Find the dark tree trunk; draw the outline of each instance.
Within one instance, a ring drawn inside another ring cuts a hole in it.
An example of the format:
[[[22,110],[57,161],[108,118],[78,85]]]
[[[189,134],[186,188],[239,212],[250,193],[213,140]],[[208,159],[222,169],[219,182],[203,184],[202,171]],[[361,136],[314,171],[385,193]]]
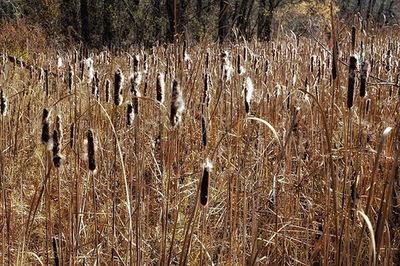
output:
[[[81,29],[81,33],[83,40],[85,44],[88,44],[90,40],[89,23],[88,3],[88,0],[80,0],[80,11]]]
[[[112,43],[113,39],[112,20],[112,0],[104,0],[103,13],[103,29],[102,40],[105,45],[109,47]]]
[[[248,2],[248,0],[242,0],[240,5],[239,5],[238,9],[235,13],[237,14],[237,26],[241,35],[245,36],[246,26],[246,17]]]
[[[166,38],[168,42],[173,42],[176,34],[176,0],[166,0],[166,8],[168,20],[168,25],[166,34]]]
[[[63,30],[66,32],[67,28],[69,27],[73,27],[76,31],[77,21],[77,16],[75,8],[76,7],[75,2],[76,1],[68,0],[63,0],[60,5],[61,22]]]
[[[264,41],[269,41],[271,40],[272,30],[273,14],[274,6],[269,1],[269,7],[267,10],[267,0],[260,0],[260,8],[258,17],[258,21],[257,36],[259,40]]]
[[[134,0],[132,1],[134,6],[136,6],[140,4],[140,0]]]
[[[219,18],[218,23],[218,38],[220,42],[223,42],[227,36],[228,34],[229,25],[228,18],[229,18],[228,14],[229,8],[229,2],[228,4],[227,0],[220,0]]]

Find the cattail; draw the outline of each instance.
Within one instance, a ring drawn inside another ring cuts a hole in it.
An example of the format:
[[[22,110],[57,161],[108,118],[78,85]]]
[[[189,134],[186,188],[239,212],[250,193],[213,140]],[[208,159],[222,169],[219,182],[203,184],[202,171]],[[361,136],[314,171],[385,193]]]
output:
[[[204,77],[204,85],[203,96],[202,103],[207,107],[209,106],[210,100],[210,88],[209,90],[210,82],[210,76],[207,72]]]
[[[392,66],[392,57],[390,48],[387,52],[385,62],[385,68],[388,73],[391,70]]]
[[[254,88],[253,83],[250,77],[246,77],[244,81],[244,85],[245,101],[245,110],[248,115],[250,111],[250,106],[253,95]]]
[[[61,167],[63,158],[61,154],[62,131],[62,127],[61,116],[57,114],[56,121],[56,127],[53,132],[52,139],[52,143],[53,163],[56,168],[57,168]]]
[[[140,72],[134,72],[134,74],[130,77],[131,85],[131,93],[135,93],[135,91],[139,91],[139,89],[142,77]]]
[[[88,59],[84,60],[84,68],[86,72],[86,76],[87,80],[88,83],[92,82],[95,73],[94,69],[93,64],[94,63],[92,58],[86,58]]]
[[[161,104],[163,104],[165,95],[165,82],[164,75],[163,73],[159,73],[157,74],[156,89],[156,100]]]
[[[207,145],[207,134],[206,121],[203,115],[201,118],[202,134],[202,143],[205,148]]]
[[[133,98],[132,101],[133,109],[136,116],[139,112],[139,99],[137,98],[141,97],[141,96],[138,85],[134,78],[132,79],[131,80],[131,90]]]
[[[5,97],[4,93],[2,89],[0,92],[0,111],[2,116],[5,116],[7,114],[8,106],[8,100],[6,96]]]
[[[98,73],[97,70],[94,74],[92,82],[92,95],[96,98],[94,99],[99,100],[99,84]]]
[[[366,95],[366,83],[368,79],[370,72],[370,64],[367,62],[362,62],[361,69],[360,89],[360,96],[363,97]]]
[[[200,203],[204,206],[207,204],[209,195],[209,176],[213,166],[212,165],[208,158],[206,161],[203,166],[203,173],[201,181],[200,190]]]
[[[73,149],[75,145],[75,124],[73,123],[71,123],[70,128],[70,148]]]
[[[73,68],[70,64],[69,66],[68,77],[68,88],[69,92],[72,92],[73,84],[74,80],[73,82],[74,72]]]
[[[134,118],[135,117],[134,110],[132,102],[129,101],[127,104],[127,124],[128,126],[132,125]]]
[[[353,53],[355,49],[356,37],[356,27],[354,26],[352,26],[351,35],[351,50]]]
[[[366,104],[365,111],[365,115],[367,115],[369,113],[371,104],[371,100],[369,99],[367,99]]]
[[[109,103],[110,101],[110,85],[111,83],[109,79],[106,79],[105,84],[105,99],[106,103]]]
[[[94,172],[96,171],[95,152],[94,134],[92,130],[90,128],[87,132],[87,140],[86,138],[87,144],[87,149],[88,163],[88,167],[90,171]]]
[[[229,59],[229,53],[228,51],[224,51],[222,54],[222,59],[223,63],[222,67],[223,77],[226,82],[229,82],[231,79],[233,72],[233,68],[230,60]]]
[[[350,56],[349,68],[348,79],[348,87],[347,102],[347,106],[349,109],[352,108],[353,104],[354,92],[355,79],[357,64],[357,58],[355,55],[351,55],[353,56]]]
[[[135,55],[133,59],[133,72],[139,72],[140,57],[139,55]]]
[[[121,70],[119,69],[117,69],[116,73],[115,71],[114,84],[114,103],[117,107],[118,106],[122,103],[123,97],[122,95],[123,91],[124,76]]]
[[[170,122],[173,127],[177,126],[181,121],[182,119],[182,114],[185,108],[184,102],[180,88],[179,84],[177,80],[173,80],[172,92],[171,105]]]
[[[49,122],[50,112],[45,108],[44,110],[43,108],[42,121],[42,127],[41,140],[44,145],[48,145],[50,140],[50,127]]]

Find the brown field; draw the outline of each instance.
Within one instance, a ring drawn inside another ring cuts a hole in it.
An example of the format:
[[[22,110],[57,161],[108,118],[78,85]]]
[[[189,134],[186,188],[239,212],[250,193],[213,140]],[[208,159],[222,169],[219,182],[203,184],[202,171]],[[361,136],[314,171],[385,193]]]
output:
[[[1,174],[0,243],[1,265],[323,265],[396,265],[400,260],[400,207],[398,167],[399,147],[399,104],[400,43],[389,36],[399,36],[396,29],[381,29],[372,35],[356,30],[355,47],[351,47],[351,29],[343,28],[338,37],[339,51],[337,61],[331,55],[332,47],[320,36],[320,45],[314,39],[279,33],[275,42],[265,43],[236,41],[221,47],[215,44],[159,46],[149,50],[134,50],[122,53],[89,53],[93,66],[93,74],[80,51],[34,54],[21,62],[5,51],[0,60],[0,85],[2,93],[0,131],[0,168]],[[165,94],[159,93],[158,73],[165,75]],[[359,97],[362,78],[366,80],[366,96]],[[332,78],[332,67],[337,62],[337,78]],[[119,83],[118,68],[126,78]],[[369,62],[371,70],[362,67],[362,62]],[[51,112],[43,119],[44,108]]]

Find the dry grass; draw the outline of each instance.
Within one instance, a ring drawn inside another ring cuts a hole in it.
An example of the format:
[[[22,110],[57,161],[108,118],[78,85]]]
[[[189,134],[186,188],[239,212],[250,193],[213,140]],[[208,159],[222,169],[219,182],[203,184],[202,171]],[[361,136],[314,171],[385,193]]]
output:
[[[224,47],[202,44],[183,50],[183,46],[156,47],[147,51],[136,50],[114,55],[104,52],[92,55],[93,72],[88,61],[84,64],[76,50],[60,56],[61,60],[51,53],[37,55],[34,66],[16,64],[6,60],[0,60],[0,86],[8,107],[0,123],[0,168],[1,174],[0,243],[1,265],[77,264],[102,265],[296,265],[368,264],[395,265],[400,261],[398,154],[399,122],[398,85],[400,42],[386,38],[386,33],[399,34],[395,29],[385,29],[380,33],[365,35],[357,29],[352,40],[351,28],[341,30],[337,36],[339,48],[336,80],[331,80],[332,58],[330,52],[313,40],[280,34],[274,43],[233,43]],[[53,147],[42,143],[43,109],[50,110],[48,134],[61,143]],[[351,103],[347,91],[349,69],[347,63],[353,52],[359,55],[356,69],[351,68]],[[359,97],[360,78],[367,91],[365,97]],[[57,168],[53,154],[60,157],[62,165]],[[125,77],[122,84],[118,68]]]

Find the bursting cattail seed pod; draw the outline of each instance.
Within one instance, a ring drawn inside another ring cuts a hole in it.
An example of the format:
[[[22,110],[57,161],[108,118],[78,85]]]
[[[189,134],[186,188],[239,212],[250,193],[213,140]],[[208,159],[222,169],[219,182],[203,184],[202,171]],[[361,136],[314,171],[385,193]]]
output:
[[[163,73],[159,73],[157,74],[156,89],[156,100],[161,104],[163,104],[165,96],[165,78]]]
[[[132,125],[134,118],[135,117],[134,110],[132,102],[129,101],[127,104],[127,124],[128,126]]]
[[[206,159],[206,161],[203,166],[203,171],[200,188],[200,202],[204,207],[207,203],[209,198],[209,179],[210,173],[213,167],[209,159]]]
[[[360,87],[360,96],[363,97],[366,95],[366,85],[370,72],[370,64],[367,62],[363,62],[361,66],[361,70]]]
[[[50,111],[45,108],[44,110],[43,108],[42,121],[42,125],[41,140],[44,145],[48,145],[50,140],[50,127],[49,123]]]
[[[111,83],[109,79],[106,79],[105,84],[105,99],[106,103],[109,103],[110,101],[110,89]]]
[[[173,83],[172,88],[171,109],[170,118],[170,122],[173,128],[174,127],[176,126],[181,122],[182,118],[182,113],[184,112],[185,108],[184,100],[183,99],[179,84],[177,80],[174,80]]]
[[[114,104],[117,106],[121,105],[123,98],[122,94],[123,92],[124,75],[120,69],[117,69],[115,73],[114,82]]]
[[[210,102],[210,92],[209,88],[210,84],[210,75],[207,73],[206,72],[204,79],[204,86],[203,95],[202,104],[208,107]]]
[[[94,134],[92,130],[90,128],[87,132],[87,139],[86,137],[88,163],[88,167],[90,171],[95,172],[96,170],[95,151]]]
[[[244,85],[245,103],[245,110],[248,115],[250,111],[250,106],[253,95],[254,88],[253,83],[250,77],[246,77],[244,81]]]
[[[6,96],[5,97],[4,93],[2,89],[0,92],[0,111],[2,116],[5,116],[7,114],[8,106],[8,100]]]
[[[98,73],[97,70],[94,74],[92,82],[92,95],[96,98],[94,99],[99,100],[99,84]]]
[[[222,63],[223,80],[224,78],[225,82],[229,82],[231,80],[233,72],[233,68],[230,60],[229,59],[229,53],[228,51],[224,51],[222,54]]]
[[[351,55],[353,56],[350,56],[349,68],[348,79],[348,87],[347,102],[347,106],[349,109],[352,108],[353,104],[354,93],[355,79],[356,72],[357,66],[357,58],[355,55]]]

